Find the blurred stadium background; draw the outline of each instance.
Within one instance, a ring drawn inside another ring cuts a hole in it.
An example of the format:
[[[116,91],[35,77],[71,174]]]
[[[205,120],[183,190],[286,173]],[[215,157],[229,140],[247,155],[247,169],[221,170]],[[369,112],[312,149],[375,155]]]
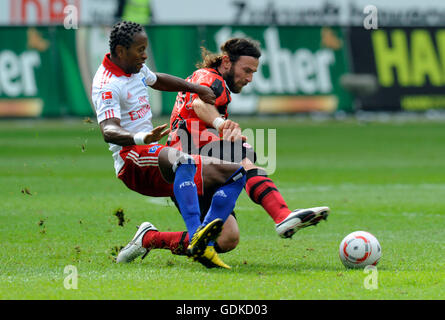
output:
[[[94,116],[89,95],[92,77],[108,48],[107,38],[111,25],[121,19],[133,20],[144,24],[149,38],[149,67],[156,71],[169,73],[185,78],[193,71],[195,63],[200,59],[200,45],[216,52],[221,42],[231,36],[246,35],[261,41],[263,52],[260,68],[253,81],[240,95],[235,95],[230,108],[233,115],[320,113],[328,115],[355,114],[359,112],[406,112],[438,116],[445,106],[445,28],[445,2],[439,0],[409,1],[396,1],[376,0],[371,2],[377,10],[377,19],[371,19],[375,29],[365,28],[364,21],[370,22],[371,12],[365,10],[370,0],[324,0],[301,1],[285,0],[221,0],[216,4],[211,0],[2,0],[0,4],[0,118],[44,118],[49,117]],[[169,115],[176,94],[152,92],[151,103],[155,115]]]

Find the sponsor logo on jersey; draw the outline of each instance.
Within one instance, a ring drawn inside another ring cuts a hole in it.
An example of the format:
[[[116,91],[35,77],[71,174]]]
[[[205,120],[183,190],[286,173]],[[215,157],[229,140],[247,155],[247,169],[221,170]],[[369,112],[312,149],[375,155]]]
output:
[[[143,117],[149,112],[151,108],[149,104],[147,104],[138,109],[139,110],[129,112],[130,118],[133,122],[134,121]]]
[[[143,77],[141,80],[145,87],[149,87],[148,86],[146,83],[146,77]]]
[[[139,103],[144,104],[148,104],[148,97],[146,96],[140,96],[139,98],[138,96]]]

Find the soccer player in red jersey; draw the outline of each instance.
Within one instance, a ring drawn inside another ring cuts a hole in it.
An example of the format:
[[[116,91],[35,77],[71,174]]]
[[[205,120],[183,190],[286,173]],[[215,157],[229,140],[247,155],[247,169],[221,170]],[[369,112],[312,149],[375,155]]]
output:
[[[152,116],[147,87],[165,91],[192,91],[208,102],[214,102],[214,94],[209,88],[188,82],[174,76],[150,71],[144,63],[147,58],[146,52],[148,41],[147,36],[141,25],[125,21],[116,24],[111,31],[110,40],[110,53],[106,54],[93,80],[92,97],[101,131],[113,154],[115,171],[118,178],[122,180],[128,188],[147,196],[166,197],[174,195],[190,236],[185,245],[182,233],[161,233],[149,222],[142,223],[131,242],[120,251],[117,257],[116,262],[129,262],[140,256],[144,256],[152,249],[155,233],[157,240],[169,243],[169,248],[179,251],[208,267],[218,267],[229,268],[218,256],[213,246],[221,231],[223,225],[235,206],[236,201],[245,183],[245,171],[241,165],[233,163],[216,163],[209,158],[188,154],[156,142],[169,133],[169,129],[165,130],[167,124],[154,128],[151,121]],[[201,211],[198,196],[205,194],[212,198],[212,204],[203,216]],[[182,243],[183,249],[178,248]]]
[[[240,162],[247,171],[246,192],[252,201],[262,206],[274,221],[278,235],[284,238],[290,238],[299,229],[316,224],[322,219],[326,219],[331,209],[324,206],[305,209],[290,210],[278,189],[264,169],[255,165],[256,157],[255,153],[251,146],[245,142],[247,138],[242,135],[240,126],[235,122],[228,119],[227,107],[231,101],[231,93],[240,93],[243,87],[252,81],[254,73],[257,71],[261,54],[259,45],[256,41],[246,38],[233,38],[225,42],[221,47],[221,54],[212,54],[203,48],[203,61],[198,68],[186,81],[210,87],[216,95],[216,100],[214,104],[205,102],[197,95],[188,91],[179,92],[170,119],[171,131],[167,144],[173,147],[191,154],[203,154],[235,162]],[[238,242],[239,232],[234,214],[228,218],[224,225],[223,234],[226,228],[231,231],[232,244],[227,243],[225,248],[214,248],[220,253],[234,248]],[[211,202],[203,200],[208,205],[203,205],[201,209],[205,210]]]

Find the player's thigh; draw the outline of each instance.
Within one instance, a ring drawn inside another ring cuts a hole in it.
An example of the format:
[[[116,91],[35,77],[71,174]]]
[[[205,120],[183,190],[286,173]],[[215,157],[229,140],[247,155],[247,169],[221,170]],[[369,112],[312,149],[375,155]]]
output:
[[[184,159],[192,157],[200,170],[197,171],[200,180],[202,180],[203,188],[207,190],[211,190],[220,186],[226,182],[241,166],[238,164],[222,161],[218,159],[194,155],[189,155],[170,147],[164,147],[160,152],[158,158],[159,169],[166,182],[173,183],[175,175],[173,171],[173,166]]]
[[[220,159],[225,161],[237,163],[241,163],[245,159],[249,159],[252,163],[256,163],[256,154],[253,148],[249,144],[244,142],[240,140],[234,142],[225,140],[219,140],[217,141],[213,141],[205,145],[200,148],[200,155],[212,157]]]
[[[180,157],[184,155],[184,153],[176,149],[169,147],[165,147],[159,152],[158,161],[159,169],[164,179],[170,183],[173,183],[175,174],[174,175],[173,168],[174,164],[180,159]]]
[[[227,182],[227,181],[235,172],[241,168],[240,164],[233,163],[219,160],[219,159],[201,156],[202,166],[203,183],[206,190],[213,190]]]
[[[219,159],[222,162],[226,162],[239,163],[243,166],[245,170],[258,169],[263,169],[255,164],[256,158],[256,154],[251,146],[241,141],[232,142],[224,140],[217,141],[211,142],[201,148],[200,153],[203,158],[208,157]]]

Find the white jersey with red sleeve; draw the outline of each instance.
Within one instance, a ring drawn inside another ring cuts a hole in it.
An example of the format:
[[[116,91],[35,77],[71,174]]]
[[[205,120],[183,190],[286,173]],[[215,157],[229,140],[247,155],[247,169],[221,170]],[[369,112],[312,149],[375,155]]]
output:
[[[111,118],[118,118],[122,127],[127,130],[134,133],[142,131],[148,132],[153,129],[151,108],[149,103],[148,90],[147,86],[155,83],[157,79],[156,75],[144,64],[139,73],[128,74],[110,60],[110,55],[108,52],[105,56],[94,77],[92,87],[92,99],[95,109],[98,123]],[[117,175],[121,169],[124,163],[119,154],[122,148],[121,146],[115,144],[109,143],[110,149],[113,153],[114,165]]]

